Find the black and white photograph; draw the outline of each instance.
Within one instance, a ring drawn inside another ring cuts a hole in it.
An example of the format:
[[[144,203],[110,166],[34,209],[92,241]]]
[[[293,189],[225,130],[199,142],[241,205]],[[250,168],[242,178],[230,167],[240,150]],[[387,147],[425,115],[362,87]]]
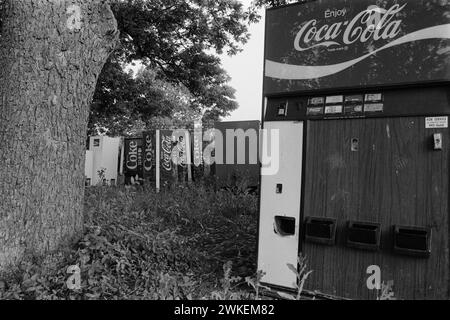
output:
[[[387,300],[405,301],[450,300],[450,0],[0,0],[0,301],[36,300],[55,301],[145,301],[161,312],[160,319],[283,318],[305,306],[345,305],[346,301],[374,302],[373,308]]]

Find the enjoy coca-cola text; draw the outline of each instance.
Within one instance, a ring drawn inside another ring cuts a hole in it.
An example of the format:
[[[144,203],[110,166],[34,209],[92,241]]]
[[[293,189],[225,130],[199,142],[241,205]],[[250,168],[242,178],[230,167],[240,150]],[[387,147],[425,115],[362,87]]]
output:
[[[394,39],[400,32],[402,20],[396,19],[397,15],[405,8],[406,4],[401,5],[397,4],[386,10],[377,6],[371,6],[365,10],[359,13],[351,20],[318,26],[318,21],[314,19],[307,22],[303,25],[295,37],[294,48],[298,51],[305,51],[314,47],[323,46],[349,45],[358,41],[363,43],[371,39],[377,41],[381,39],[385,40]]]

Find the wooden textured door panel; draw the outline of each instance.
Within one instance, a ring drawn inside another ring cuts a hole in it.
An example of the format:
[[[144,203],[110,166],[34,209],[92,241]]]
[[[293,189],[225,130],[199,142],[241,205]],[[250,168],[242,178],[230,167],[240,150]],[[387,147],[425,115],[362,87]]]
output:
[[[304,216],[337,218],[337,245],[329,247],[307,243],[302,246],[314,271],[308,282],[308,289],[351,298],[374,299],[377,292],[369,291],[366,284],[368,266],[380,265],[383,282],[394,280],[394,290],[397,297],[403,299],[417,299],[448,298],[448,184],[449,180],[448,163],[449,134],[448,129],[425,129],[425,118],[406,118],[312,121],[308,123],[305,180],[305,199]],[[432,229],[432,251],[429,259],[399,255],[393,251],[393,225],[428,227]],[[351,220],[380,223],[382,232],[380,251],[374,252],[345,247],[347,223]],[[433,151],[433,133],[443,133],[443,151]],[[358,151],[352,151],[352,144],[357,141]]]

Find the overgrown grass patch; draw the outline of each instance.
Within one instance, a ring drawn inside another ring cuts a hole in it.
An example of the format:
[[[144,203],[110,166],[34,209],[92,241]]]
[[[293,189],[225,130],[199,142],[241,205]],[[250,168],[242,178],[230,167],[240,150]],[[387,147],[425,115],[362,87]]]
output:
[[[45,257],[29,257],[17,268],[8,272],[0,282],[0,299],[178,299],[249,298],[245,292],[232,291],[233,287],[245,281],[238,280],[256,273],[257,196],[241,190],[217,190],[202,183],[174,186],[157,194],[152,188],[136,187],[120,187],[116,188],[98,187],[86,189],[85,202],[85,233],[76,245]],[[77,265],[81,272],[81,290],[69,290],[65,282],[69,278],[67,267]]]

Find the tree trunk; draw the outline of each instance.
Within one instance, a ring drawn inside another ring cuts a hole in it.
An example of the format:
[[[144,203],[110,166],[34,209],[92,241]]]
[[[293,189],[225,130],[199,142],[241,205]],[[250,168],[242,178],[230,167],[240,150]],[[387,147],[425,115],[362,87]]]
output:
[[[27,254],[39,255],[55,250],[82,234],[83,224],[84,171],[85,146],[89,108],[94,92],[98,76],[107,58],[116,45],[118,33],[116,21],[106,0],[3,0],[0,45],[0,270],[17,263]]]

